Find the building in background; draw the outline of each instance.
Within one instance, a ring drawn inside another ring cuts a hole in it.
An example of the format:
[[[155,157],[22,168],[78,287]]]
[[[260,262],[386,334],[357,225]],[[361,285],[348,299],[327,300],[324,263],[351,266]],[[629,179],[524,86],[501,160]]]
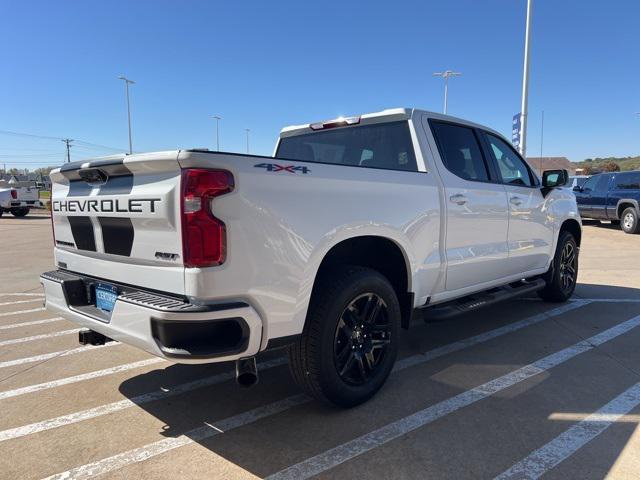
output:
[[[526,160],[530,167],[539,174],[545,170],[564,169],[568,170],[570,175],[576,175],[576,165],[565,157],[527,157]]]

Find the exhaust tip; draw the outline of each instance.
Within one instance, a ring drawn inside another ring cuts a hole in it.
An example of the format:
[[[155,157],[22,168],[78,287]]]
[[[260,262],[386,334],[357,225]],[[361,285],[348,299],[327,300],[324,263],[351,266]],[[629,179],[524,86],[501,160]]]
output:
[[[258,377],[256,361],[255,357],[238,359],[236,362],[236,383],[240,386],[248,388],[258,383]]]

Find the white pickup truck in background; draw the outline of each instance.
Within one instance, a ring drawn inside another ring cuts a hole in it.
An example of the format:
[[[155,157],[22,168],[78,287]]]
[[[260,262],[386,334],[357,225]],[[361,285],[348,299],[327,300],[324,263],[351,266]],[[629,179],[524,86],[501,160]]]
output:
[[[42,206],[39,197],[39,192],[37,188],[27,187],[12,187],[11,185],[3,186],[0,185],[0,217],[5,212],[9,212],[16,217],[23,217],[27,215],[31,208]]]
[[[567,171],[544,172],[542,182],[503,136],[486,127],[452,117],[414,109],[393,110],[282,129],[274,157],[191,150],[117,156],[68,164],[51,172],[56,270],[42,274],[47,308],[89,329],[80,336],[83,342],[99,343],[112,339],[131,344],[158,356],[185,363],[236,361],[239,383],[250,384],[257,380],[255,356],[268,349],[288,347],[293,378],[308,393],[325,402],[349,407],[366,401],[383,385],[397,357],[400,328],[408,328],[412,318],[442,318],[515,296],[535,292],[548,301],[565,301],[573,294],[577,279],[581,224],[574,195],[566,189]]]

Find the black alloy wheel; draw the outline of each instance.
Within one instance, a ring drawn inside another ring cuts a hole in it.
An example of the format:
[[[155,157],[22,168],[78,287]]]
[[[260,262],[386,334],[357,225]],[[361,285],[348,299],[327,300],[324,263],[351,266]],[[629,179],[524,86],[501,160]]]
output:
[[[560,263],[559,267],[560,271],[560,277],[563,290],[570,291],[574,288],[577,280],[577,260],[576,249],[573,243],[567,242],[564,246],[560,258]]]
[[[389,321],[387,305],[382,298],[373,293],[364,293],[352,300],[342,313],[335,331],[334,346],[334,362],[339,376],[347,383],[351,385],[361,385],[367,383],[381,365],[391,341],[391,325]]]

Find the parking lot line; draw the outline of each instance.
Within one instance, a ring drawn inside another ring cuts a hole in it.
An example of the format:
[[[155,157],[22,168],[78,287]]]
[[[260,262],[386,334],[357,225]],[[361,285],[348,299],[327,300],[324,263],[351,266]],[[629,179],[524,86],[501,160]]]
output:
[[[33,296],[42,297],[45,295],[42,293],[25,293],[27,292],[19,293],[6,293],[2,292],[4,293],[0,293],[0,297],[7,296]]]
[[[640,404],[640,383],[637,383],[612,400],[597,411],[566,430],[544,446],[536,450],[501,474],[497,476],[495,480],[518,479],[537,479],[566,459],[603,432],[619,419]]]
[[[51,318],[20,323],[7,325],[1,325],[0,330],[3,330],[28,326],[43,324],[64,320],[64,317],[55,317]]]
[[[30,363],[45,361],[53,358],[66,356],[106,347],[121,345],[117,342],[110,342],[103,345],[88,345],[66,350],[59,351],[11,360],[0,362],[0,368],[5,368]]]
[[[42,302],[42,298],[34,298],[26,300],[21,300],[8,302],[4,302],[0,303],[0,306],[14,305],[17,304],[29,303]]]
[[[83,329],[78,328],[76,329],[72,329],[66,330],[45,334],[36,335],[27,337],[14,339],[6,340],[0,342],[0,346],[5,346],[9,345],[22,343],[44,339],[57,337],[77,333]]]
[[[576,302],[584,300],[587,300],[591,302],[617,303],[640,303],[640,299],[636,298],[588,298],[584,299],[572,299],[569,301]]]
[[[43,307],[39,307],[41,308],[36,308],[32,309],[17,311],[8,312],[4,312],[0,313],[0,317],[29,313],[44,311],[46,309]]]
[[[0,431],[0,442],[80,422],[86,420],[117,412],[125,409],[182,394],[193,390],[218,384],[233,379],[236,371],[228,371],[208,377],[178,385],[174,387],[155,391],[81,411],[65,415],[23,426]],[[261,371],[287,364],[285,357],[281,357],[258,364]]]
[[[269,480],[304,479],[322,473],[362,454],[396,439],[445,416],[546,371],[623,334],[640,325],[640,315],[589,338],[486,383],[395,421],[343,444],[319,454],[267,477]]]
[[[121,365],[105,369],[95,371],[38,384],[28,386],[6,391],[0,392],[0,400],[40,391],[48,389],[92,379],[126,371],[163,362],[166,360],[156,357],[140,361]]]
[[[203,426],[192,430],[178,437],[165,439],[85,465],[60,473],[49,476],[45,480],[61,480],[90,478],[108,472],[117,470],[130,464],[140,462],[152,457],[185,445],[214,436],[257,421],[263,418],[278,414],[298,405],[308,402],[309,398],[303,395],[299,394],[227,418],[213,425],[205,422]]]
[[[0,441],[7,440],[75,423],[108,414],[138,405],[180,394],[234,378],[235,371],[229,371],[210,377],[178,385],[167,391],[160,391],[143,394],[131,399],[127,399],[103,405],[82,411],[53,418],[0,432]],[[428,351],[422,354],[412,355],[397,362],[395,370],[401,370],[463,349],[515,331],[578,308],[590,302],[584,301],[561,306],[552,310],[538,314],[499,328]],[[277,359],[259,364],[260,370],[280,365],[286,363],[286,359]]]
[[[584,352],[588,351],[605,342],[622,335],[640,324],[640,315],[589,338],[484,384],[441,402],[333,449],[275,474],[272,478],[305,478],[322,472],[401,435],[384,436],[382,442],[376,445],[377,433],[395,425],[411,427],[413,418],[413,428],[401,434],[407,433],[421,425],[416,425],[416,418],[432,417],[431,421],[446,415],[563,363]],[[309,402],[311,399],[302,395],[297,395],[215,422],[205,422],[204,426],[193,429],[176,438],[166,439],[124,452],[47,477],[45,480],[78,479],[90,478],[120,469],[128,465],[143,461],[182,446],[206,439],[232,429],[244,426],[271,415],[283,412],[295,406]],[[350,448],[353,441],[362,450],[358,452]],[[333,451],[342,452],[342,457],[332,456]],[[401,370],[416,364],[408,362]],[[363,437],[372,437],[370,442]],[[331,459],[340,461],[333,464]],[[285,409],[281,406],[289,404]]]

